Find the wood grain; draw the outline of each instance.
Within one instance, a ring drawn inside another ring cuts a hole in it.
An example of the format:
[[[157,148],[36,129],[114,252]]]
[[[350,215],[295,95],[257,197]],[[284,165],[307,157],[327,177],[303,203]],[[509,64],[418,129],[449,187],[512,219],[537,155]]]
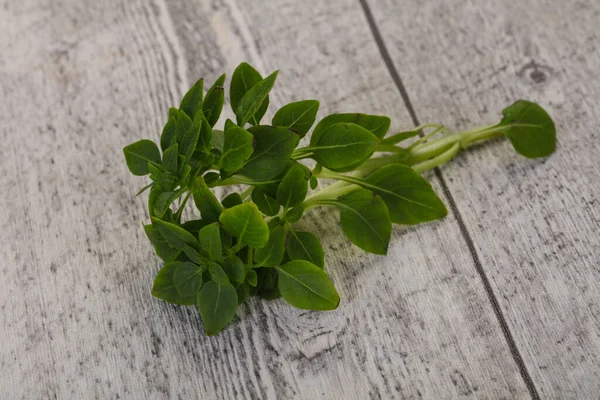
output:
[[[512,1],[439,1],[429,2],[422,7],[404,7],[393,1],[370,2],[375,19],[419,118],[424,122],[442,121],[457,129],[498,121],[501,108],[520,98],[529,98],[542,104],[554,118],[557,126],[559,146],[556,154],[546,160],[530,161],[517,156],[506,141],[498,141],[463,155],[442,170],[449,187],[520,352],[542,398],[597,398],[600,390],[600,311],[598,303],[600,288],[600,238],[598,234],[600,185],[598,126],[600,114],[596,105],[600,99],[598,30],[592,28],[600,15],[600,3],[585,1],[561,3],[540,0]]]
[[[309,8],[297,1],[248,2],[240,0],[189,1],[175,0],[70,1],[24,0],[0,6],[0,105],[1,159],[0,230],[0,338],[0,398],[157,398],[295,398],[299,399],[428,398],[525,398],[530,395],[506,342],[454,216],[415,228],[395,228],[388,257],[369,256],[347,243],[331,210],[318,208],[299,227],[319,233],[326,248],[326,264],[343,300],[336,312],[316,313],[293,309],[282,302],[251,301],[241,308],[231,326],[217,337],[205,338],[197,310],[168,305],[148,295],[159,264],[142,231],[145,199],[133,197],[144,180],[131,177],[123,162],[121,147],[142,137],[158,138],[168,107],[175,104],[192,81],[203,75],[209,81],[246,59],[264,72],[282,69],[268,116],[286,102],[314,97],[322,101],[321,113],[359,111],[391,115],[394,129],[410,128],[411,119],[385,67],[358,2],[342,0],[311,3]],[[508,208],[477,208],[474,203],[497,205],[500,200],[521,207],[535,207],[523,199],[545,189],[522,182],[524,193],[510,187],[532,173],[547,178],[559,172],[548,165],[512,163],[512,176],[489,182],[507,169],[502,160],[510,157],[500,144],[460,159],[455,171],[464,184],[479,186],[479,199],[471,199],[463,187],[453,187],[457,199],[475,209],[479,218],[508,219],[517,239],[523,240],[540,232]],[[586,242],[566,242],[581,237],[565,233],[545,246],[572,245],[560,259],[580,283],[573,295],[588,297],[590,310],[574,310],[587,319],[587,336],[598,319],[597,304],[582,288],[585,270],[590,291],[598,278],[588,265],[598,247],[592,233]],[[497,283],[520,304],[508,309],[523,326],[533,306],[527,306],[518,290],[536,288],[532,272],[526,282],[503,274]],[[586,212],[550,220],[549,229],[560,230],[580,222],[591,234],[594,202]],[[540,292],[537,302],[550,302],[539,309],[547,313],[570,309],[550,293]],[[574,394],[589,394],[593,359],[580,372],[584,389],[563,386]],[[534,199],[548,216],[569,198]],[[567,176],[583,181],[579,174],[596,177],[591,158]],[[490,230],[489,223],[479,233],[491,247],[493,234],[509,237],[506,230]],[[506,192],[497,200],[489,196],[489,185],[503,184]],[[454,119],[448,107],[437,102],[430,112]],[[581,184],[575,192],[566,185],[559,193],[597,194]],[[563,257],[579,254],[581,261],[574,267]],[[595,90],[570,79],[572,90]],[[525,250],[511,242],[512,260]],[[515,268],[483,259],[488,268]],[[475,163],[477,174],[466,176],[467,163]],[[578,334],[564,330],[567,347]],[[518,343],[532,343],[524,327]],[[588,66],[572,76],[592,76]],[[435,34],[416,38],[423,47]],[[542,284],[558,284],[562,275],[556,275]],[[583,354],[577,350],[559,368]],[[466,222],[473,232],[477,222],[473,217]],[[434,175],[429,175],[437,191],[441,188]],[[488,258],[498,261],[499,246]],[[538,324],[534,334],[548,335]],[[577,372],[565,371],[572,383]],[[581,343],[596,344],[584,335]]]

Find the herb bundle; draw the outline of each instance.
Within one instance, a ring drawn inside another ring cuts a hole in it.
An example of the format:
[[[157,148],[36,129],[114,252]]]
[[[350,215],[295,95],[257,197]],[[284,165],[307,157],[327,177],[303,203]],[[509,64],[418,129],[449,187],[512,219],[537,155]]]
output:
[[[218,333],[233,319],[238,305],[254,294],[268,300],[281,297],[292,306],[312,310],[331,310],[337,308],[340,298],[324,269],[324,254],[319,239],[313,233],[297,230],[293,225],[311,208],[320,206],[338,209],[343,232],[353,244],[369,253],[386,255],[393,224],[412,225],[439,219],[447,215],[446,207],[420,173],[446,163],[471,144],[505,135],[518,153],[530,158],[546,157],[555,150],[555,127],[549,115],[537,104],[522,99],[504,109],[502,121],[496,125],[454,134],[442,125],[426,124],[409,131],[386,136],[390,126],[389,117],[356,113],[332,114],[320,119],[312,131],[308,146],[298,147],[300,139],[307,135],[316,121],[319,102],[315,100],[293,102],[278,109],[270,123],[261,123],[269,104],[269,94],[275,83],[277,71],[264,78],[249,64],[241,63],[231,78],[229,102],[237,120],[225,120],[224,130],[214,129],[224,105],[225,75],[220,76],[205,94],[202,78],[185,94],[178,108],[171,108],[158,145],[150,140],[141,140],[123,148],[127,166],[134,175],[150,177],[151,183],[139,192],[149,189],[148,207],[151,221],[144,229],[157,254],[166,263],[155,278],[152,295],[173,304],[198,306],[208,336]],[[232,193],[219,201],[210,189],[227,185],[241,185],[243,191]],[[191,197],[202,218],[182,222],[182,212]],[[338,181],[316,192],[322,178]],[[302,163],[305,158],[317,161],[312,170]],[[403,147],[398,145],[412,138],[411,144]]]

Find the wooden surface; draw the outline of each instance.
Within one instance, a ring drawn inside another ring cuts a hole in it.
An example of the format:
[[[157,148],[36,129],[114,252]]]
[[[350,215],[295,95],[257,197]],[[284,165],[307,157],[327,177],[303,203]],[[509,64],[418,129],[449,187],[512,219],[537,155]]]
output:
[[[0,399],[157,399],[278,398],[285,399],[444,398],[510,399],[514,398],[599,399],[600,389],[600,152],[599,3],[592,1],[511,0],[353,1],[125,0],[119,1],[23,0],[0,3],[0,187],[0,392]],[[407,129],[419,122],[442,122],[456,129],[497,122],[501,108],[520,97],[539,101],[555,119],[559,137],[559,151],[546,161],[530,161],[517,156],[506,141],[495,141],[459,156],[453,163],[427,175],[452,211],[445,220],[411,228],[395,227],[388,257],[369,256],[346,242],[331,210],[314,210],[300,226],[319,234],[325,244],[327,269],[343,298],[338,311],[319,314],[293,309],[282,302],[251,301],[238,311],[238,317],[219,337],[205,338],[197,310],[168,305],[151,297],[148,290],[160,265],[143,233],[145,199],[134,196],[144,180],[130,176],[123,161],[121,147],[142,137],[158,138],[167,111],[198,76],[212,80],[244,59],[265,72],[280,68],[279,83],[271,98],[272,110],[291,100],[314,98],[321,100],[321,113],[355,111],[390,115],[393,130]]]

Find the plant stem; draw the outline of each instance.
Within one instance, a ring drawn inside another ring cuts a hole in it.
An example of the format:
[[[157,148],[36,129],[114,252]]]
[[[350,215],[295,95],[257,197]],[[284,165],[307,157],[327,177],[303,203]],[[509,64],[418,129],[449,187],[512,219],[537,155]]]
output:
[[[177,212],[175,216],[175,220],[179,222],[180,222],[182,214],[183,211],[187,202],[192,194],[192,193],[193,192],[189,191],[179,207]]]
[[[488,126],[455,134],[451,134],[429,142],[423,143],[428,137],[442,130],[447,131],[442,125],[428,124],[416,128],[415,130],[430,127],[437,128],[432,133],[416,142],[407,149],[391,145],[380,145],[376,151],[391,152],[396,154],[370,159],[364,163],[354,171],[345,175],[325,169],[313,172],[315,177],[338,180],[339,181],[307,197],[301,205],[305,210],[326,203],[352,191],[359,187],[357,183],[365,184],[360,179],[384,166],[392,164],[401,164],[410,165],[416,172],[421,173],[437,167],[450,161],[463,149],[475,142],[486,140],[503,135],[503,126]]]

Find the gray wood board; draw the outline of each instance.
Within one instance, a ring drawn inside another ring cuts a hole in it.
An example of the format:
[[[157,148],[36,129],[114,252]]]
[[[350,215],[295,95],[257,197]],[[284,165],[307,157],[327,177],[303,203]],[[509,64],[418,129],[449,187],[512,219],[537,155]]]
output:
[[[397,398],[518,398],[529,396],[453,215],[440,222],[408,229],[396,228],[388,257],[370,256],[348,245],[331,210],[315,210],[300,227],[320,234],[326,247],[328,271],[339,289],[343,302],[336,312],[315,313],[292,309],[282,302],[253,301],[241,308],[234,323],[218,337],[205,338],[197,310],[170,306],[148,295],[159,264],[140,227],[146,217],[143,198],[133,197],[144,181],[130,176],[123,163],[121,147],[142,137],[157,138],[169,106],[174,105],[191,82],[202,75],[211,80],[246,59],[264,72],[281,68],[280,81],[272,97],[272,111],[288,101],[314,97],[322,101],[322,113],[355,110],[390,115],[397,130],[411,127],[410,118],[381,58],[359,4],[351,1],[316,2],[308,8],[298,2],[193,1],[51,2],[25,0],[8,4],[0,13],[0,89],[3,99],[0,114],[2,136],[0,214],[1,305],[0,398]],[[492,165],[511,155],[500,145],[460,159],[456,171],[467,171],[467,163],[493,158]],[[501,172],[477,165],[478,175],[461,174],[468,184],[486,186]],[[505,181],[506,188],[533,171],[514,160],[512,168],[517,176]],[[525,197],[512,188],[502,200],[526,207]],[[450,105],[438,103],[431,116],[441,118]],[[534,235],[533,226],[514,225],[521,235]],[[550,301],[544,311],[552,311],[557,298],[546,295],[537,301]],[[586,243],[579,243],[581,256],[592,257]],[[505,278],[499,283],[514,292],[514,283]],[[510,312],[529,312],[526,303]],[[506,231],[487,231],[486,235],[506,235]],[[523,333],[527,335],[527,321],[520,318]],[[568,218],[553,223],[573,224]],[[497,260],[500,249],[488,257]],[[581,369],[583,380],[592,376]],[[430,175],[437,190],[440,184]],[[510,217],[508,211],[496,218]]]
[[[542,398],[598,398],[600,391],[600,236],[600,170],[598,161],[600,113],[597,106],[600,100],[600,64],[598,19],[600,15],[600,3],[591,1],[563,2],[536,0],[521,1],[433,0],[420,7],[409,7],[394,1],[369,1],[375,20],[421,122],[443,122],[456,129],[497,122],[502,108],[520,98],[530,99],[543,105],[555,119],[559,143],[557,153],[546,160],[527,160],[515,154],[507,141],[499,140],[461,155],[442,172],[475,246],[476,251],[537,390]]]

